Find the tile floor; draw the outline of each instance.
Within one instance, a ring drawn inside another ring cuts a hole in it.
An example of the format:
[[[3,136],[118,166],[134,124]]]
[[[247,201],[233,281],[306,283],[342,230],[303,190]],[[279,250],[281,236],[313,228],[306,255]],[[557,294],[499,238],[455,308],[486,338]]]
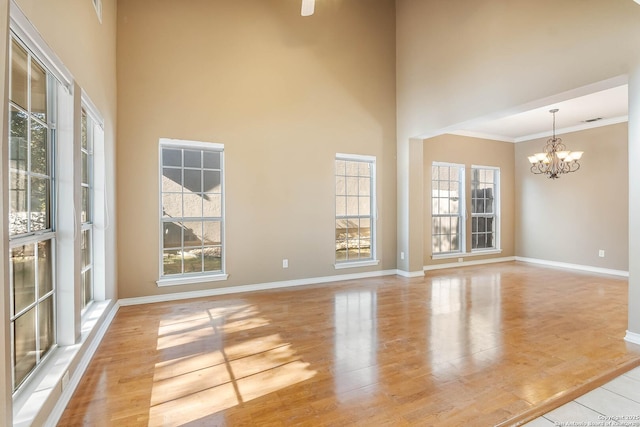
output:
[[[640,427],[640,366],[600,387],[526,424],[525,427],[578,426],[629,426]]]

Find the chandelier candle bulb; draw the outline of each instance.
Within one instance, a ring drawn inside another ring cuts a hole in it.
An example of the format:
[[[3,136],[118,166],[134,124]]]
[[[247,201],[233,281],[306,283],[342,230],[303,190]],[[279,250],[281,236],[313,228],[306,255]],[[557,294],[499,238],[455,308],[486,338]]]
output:
[[[556,137],[555,131],[555,114],[560,110],[556,109],[548,111],[553,114],[553,128],[552,137],[547,142],[544,148],[544,152],[538,153],[527,157],[531,165],[531,172],[535,174],[543,174],[552,179],[557,179],[563,174],[577,171],[580,167],[579,161],[583,155],[582,151],[573,152],[566,150],[566,146],[562,142],[561,138]]]

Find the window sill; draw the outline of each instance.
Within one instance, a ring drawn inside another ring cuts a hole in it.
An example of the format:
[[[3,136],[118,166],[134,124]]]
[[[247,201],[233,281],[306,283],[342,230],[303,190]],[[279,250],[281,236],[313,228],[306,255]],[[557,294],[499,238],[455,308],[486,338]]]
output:
[[[435,254],[430,257],[435,260],[438,259],[446,259],[463,258],[477,256],[481,256],[498,254],[502,253],[502,249],[489,249],[487,250],[477,250],[470,252],[460,253]]]
[[[348,262],[334,264],[334,268],[337,269],[343,269],[361,267],[379,265],[380,261],[378,260],[368,260],[364,261]]]
[[[162,287],[184,285],[202,283],[218,281],[226,281],[230,275],[221,273],[220,274],[204,275],[189,276],[185,276],[173,278],[162,278],[156,281],[158,287]]]

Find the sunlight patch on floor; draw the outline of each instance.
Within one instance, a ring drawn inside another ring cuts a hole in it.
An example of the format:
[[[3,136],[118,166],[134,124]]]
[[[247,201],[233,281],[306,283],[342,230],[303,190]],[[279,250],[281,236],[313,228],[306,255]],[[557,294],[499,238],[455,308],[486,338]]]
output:
[[[247,331],[270,325],[268,320],[260,317],[254,306],[243,305],[221,309],[209,309],[199,313],[193,313],[160,325],[158,332],[157,348],[164,359],[155,364],[153,383],[150,402],[149,425],[176,426],[210,417],[219,412],[283,389],[314,377],[317,371],[309,369],[309,364],[302,361],[290,343],[285,342],[278,333],[251,338],[246,335]],[[194,343],[200,343],[197,354],[182,354],[181,348],[194,348]]]

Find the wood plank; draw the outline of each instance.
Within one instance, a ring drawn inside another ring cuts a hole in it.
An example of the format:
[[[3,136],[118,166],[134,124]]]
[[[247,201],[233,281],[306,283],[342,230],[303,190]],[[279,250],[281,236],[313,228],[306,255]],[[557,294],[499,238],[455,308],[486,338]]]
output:
[[[627,327],[627,279],[587,274],[514,262],[428,272],[424,278],[383,277],[293,288],[120,308],[61,419],[60,426],[89,425],[346,425],[519,425],[605,383],[640,364],[640,348],[622,341]]]

